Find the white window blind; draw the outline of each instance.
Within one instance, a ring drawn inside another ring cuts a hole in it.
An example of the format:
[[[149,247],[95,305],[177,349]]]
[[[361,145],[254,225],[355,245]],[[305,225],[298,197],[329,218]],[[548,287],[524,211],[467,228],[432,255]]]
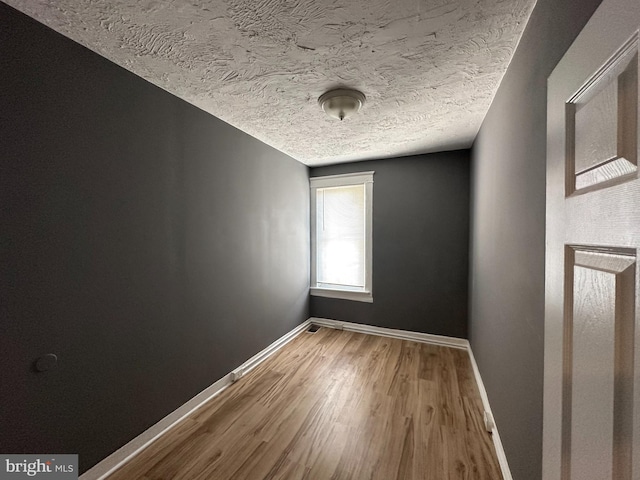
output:
[[[372,283],[372,221],[373,199],[373,171],[310,178],[311,208],[311,272],[310,291],[311,295],[367,302],[373,302]]]
[[[363,184],[316,189],[317,261],[317,286],[355,287],[365,288],[365,188]]]

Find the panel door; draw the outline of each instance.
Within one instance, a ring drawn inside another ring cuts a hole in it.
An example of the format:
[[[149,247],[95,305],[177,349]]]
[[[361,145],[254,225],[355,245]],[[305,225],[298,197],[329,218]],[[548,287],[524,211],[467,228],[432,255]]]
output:
[[[640,2],[636,0],[605,0],[548,79],[547,180],[547,217],[543,476],[547,480],[640,480],[640,341],[639,309],[640,183],[638,176],[638,27],[640,23]]]

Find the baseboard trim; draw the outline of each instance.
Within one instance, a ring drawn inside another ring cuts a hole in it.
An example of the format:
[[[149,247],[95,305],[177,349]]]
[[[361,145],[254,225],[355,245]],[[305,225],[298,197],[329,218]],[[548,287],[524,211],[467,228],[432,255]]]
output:
[[[513,480],[500,436],[491,410],[487,393],[477,364],[470,345],[469,343],[467,349],[476,381],[485,411],[489,413],[493,421],[492,438],[503,477],[504,480]]]
[[[252,357],[237,368],[214,383],[122,447],[117,450],[80,476],[78,480],[102,480],[136,456],[157,439],[176,424],[226,389],[230,385],[254,368],[310,326],[312,322],[308,319]]]
[[[284,335],[267,347],[252,357],[230,373],[233,381],[237,380],[246,374],[265,360],[272,355],[283,346],[308,328],[312,323],[310,319],[308,319],[289,332]]]
[[[315,325],[367,334],[420,342],[467,350],[484,408],[493,418],[486,390],[468,340],[464,339],[387,328],[321,318],[311,317],[233,370],[135,438],[100,462],[80,476],[78,480],[103,480],[138,454],[176,424],[226,389],[230,385],[254,368],[298,335],[308,329],[311,324]],[[497,428],[494,423],[492,437],[504,480],[513,480]]]
[[[403,330],[392,329],[368,325],[314,317],[310,317],[311,324],[337,329],[340,329],[362,333],[420,342],[449,347],[464,349],[468,349],[468,341],[464,339],[422,333]]]
[[[321,318],[311,317],[310,322],[315,325],[369,334],[413,341],[448,347],[463,349],[468,353],[485,412],[493,419],[493,415],[490,406],[488,396],[469,342],[465,339],[400,330]],[[504,480],[513,480],[497,427],[494,421],[491,434],[498,460]]]

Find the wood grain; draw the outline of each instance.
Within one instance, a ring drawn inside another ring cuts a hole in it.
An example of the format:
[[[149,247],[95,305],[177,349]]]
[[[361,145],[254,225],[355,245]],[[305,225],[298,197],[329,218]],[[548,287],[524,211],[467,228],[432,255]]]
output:
[[[570,438],[570,473],[572,479],[590,478],[603,480],[612,479],[614,424],[614,350],[616,275],[593,269],[576,266],[574,272],[573,338],[571,344],[572,365],[571,380],[571,415],[565,418],[571,427]]]
[[[627,181],[632,176],[637,176],[638,96],[638,59],[637,44],[629,43],[584,83],[565,106],[567,142],[567,194],[571,196],[575,191],[586,193],[597,188],[604,188]]]
[[[491,438],[484,428],[482,420],[483,409],[467,353],[463,350],[338,330],[322,328],[318,332],[302,334],[243,378],[172,429],[111,476],[109,480],[130,479],[299,479],[328,480],[353,479],[406,480],[481,479],[494,480],[502,478]]]
[[[585,102],[577,103],[575,123],[575,162],[576,174],[585,171],[610,160],[618,157],[618,109],[618,86],[617,75],[612,78],[606,78],[610,83],[604,85],[599,92]]]
[[[604,0],[549,77],[547,111],[547,182],[543,460],[543,479],[548,480],[628,480],[640,478],[640,351],[640,293],[637,260],[640,243],[640,182],[637,169],[638,123],[638,26],[640,22],[640,4],[635,0]]]

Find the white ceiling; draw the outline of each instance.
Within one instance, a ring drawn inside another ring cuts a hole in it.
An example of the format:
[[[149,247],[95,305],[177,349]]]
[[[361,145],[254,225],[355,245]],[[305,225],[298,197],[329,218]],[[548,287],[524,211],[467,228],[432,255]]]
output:
[[[310,166],[470,147],[521,35],[536,0],[44,0],[2,0],[136,74]],[[317,98],[328,89],[340,86],[360,89],[368,98],[361,112],[340,122],[325,115],[317,105]]]

